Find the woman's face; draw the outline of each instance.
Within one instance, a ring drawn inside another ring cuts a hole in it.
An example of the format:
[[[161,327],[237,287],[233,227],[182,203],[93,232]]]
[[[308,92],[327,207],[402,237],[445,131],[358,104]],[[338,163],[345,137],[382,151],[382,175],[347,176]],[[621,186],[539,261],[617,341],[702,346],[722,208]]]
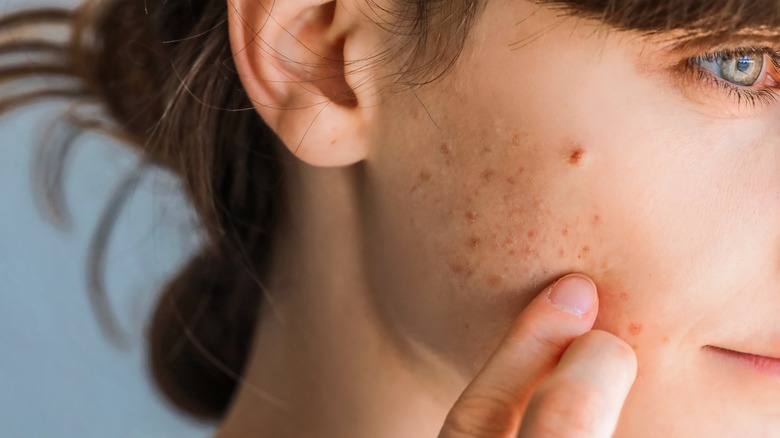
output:
[[[441,370],[431,379],[472,378],[491,353],[511,320],[547,283],[573,270],[591,275],[598,285],[601,303],[596,327],[617,334],[635,348],[639,365],[638,377],[624,409],[618,435],[678,436],[694,431],[701,436],[762,436],[780,429],[780,380],[725,361],[704,346],[714,346],[780,358],[780,122],[780,104],[765,99],[750,100],[727,88],[724,80],[683,67],[686,59],[713,51],[715,47],[675,52],[666,37],[650,39],[513,0],[489,1],[454,69],[441,80],[416,91],[385,95],[385,102],[372,110],[374,143],[366,165],[365,217],[370,278],[379,308],[408,354]],[[778,88],[771,78],[764,78],[752,90]],[[716,49],[764,46],[761,40]]]

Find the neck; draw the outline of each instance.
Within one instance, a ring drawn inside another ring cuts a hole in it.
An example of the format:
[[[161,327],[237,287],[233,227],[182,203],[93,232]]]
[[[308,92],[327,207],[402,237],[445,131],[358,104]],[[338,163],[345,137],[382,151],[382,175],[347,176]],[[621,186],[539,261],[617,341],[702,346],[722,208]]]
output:
[[[459,391],[433,386],[437,379],[423,378],[437,371],[400,353],[398,340],[381,317],[382,313],[371,298],[361,237],[360,196],[355,189],[360,169],[315,169],[299,163],[284,171],[295,184],[285,187],[286,201],[279,223],[270,274],[252,351],[238,392],[218,436],[222,438],[253,436],[296,437],[302,436],[323,437],[367,436],[376,437],[435,437]]]

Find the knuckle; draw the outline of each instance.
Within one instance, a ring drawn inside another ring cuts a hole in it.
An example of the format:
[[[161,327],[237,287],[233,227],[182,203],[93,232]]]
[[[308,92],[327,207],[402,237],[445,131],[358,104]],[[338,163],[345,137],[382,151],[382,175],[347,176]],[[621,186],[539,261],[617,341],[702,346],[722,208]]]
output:
[[[519,411],[512,398],[500,392],[491,392],[493,393],[468,395],[458,400],[446,419],[444,428],[447,437],[489,437],[500,436],[513,428],[519,420]]]
[[[572,438],[593,436],[601,428],[603,420],[600,413],[604,412],[604,402],[597,392],[578,382],[549,389],[537,394],[538,398],[531,403],[536,405],[531,409],[535,414],[533,419],[536,430],[543,436],[552,438],[563,437]]]

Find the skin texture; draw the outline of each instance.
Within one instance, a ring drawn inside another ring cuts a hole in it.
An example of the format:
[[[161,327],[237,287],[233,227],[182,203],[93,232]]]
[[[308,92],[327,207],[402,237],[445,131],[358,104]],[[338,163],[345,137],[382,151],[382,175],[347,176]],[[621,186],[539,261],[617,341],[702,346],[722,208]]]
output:
[[[251,47],[236,59],[246,90],[292,152],[285,167],[285,198],[266,304],[243,388],[221,430],[223,437],[249,432],[262,436],[435,436],[453,402],[485,363],[514,318],[548,284],[567,272],[586,272],[598,286],[600,308],[594,327],[618,335],[636,350],[638,377],[627,399],[615,436],[780,436],[780,381],[730,365],[702,347],[710,345],[780,358],[780,328],[775,321],[778,310],[780,186],[780,104],[747,104],[679,67],[684,60],[703,52],[674,52],[664,37],[650,38],[612,30],[599,23],[570,18],[523,1],[488,1],[455,68],[439,81],[412,92],[392,90],[385,74],[347,73],[345,83],[305,93],[291,84],[276,85],[275,93],[265,91],[272,71],[285,73],[283,64],[262,72],[262,61],[273,64],[258,46],[240,38],[239,12],[245,23],[261,22],[264,13],[244,4],[230,20],[234,46]],[[343,49],[346,59],[358,59],[381,41],[382,31],[362,15],[363,1],[338,2],[332,26],[321,35],[347,34]],[[268,104],[292,103],[278,95],[320,103],[338,86],[350,86],[359,104],[276,113]],[[279,27],[299,14],[279,6]],[[275,42],[272,24],[263,40]]]

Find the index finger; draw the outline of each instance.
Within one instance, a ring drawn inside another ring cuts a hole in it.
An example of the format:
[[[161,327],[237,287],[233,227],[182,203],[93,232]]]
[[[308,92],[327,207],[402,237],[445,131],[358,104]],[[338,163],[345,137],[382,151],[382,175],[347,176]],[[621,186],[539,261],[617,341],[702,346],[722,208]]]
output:
[[[535,387],[550,373],[572,341],[592,328],[598,311],[598,300],[595,284],[586,276],[579,274],[570,274],[560,279],[533,300],[514,322],[496,350],[474,380],[468,385],[456,402],[445,421],[440,437],[463,435],[470,437],[492,437],[518,428],[522,414]]]

